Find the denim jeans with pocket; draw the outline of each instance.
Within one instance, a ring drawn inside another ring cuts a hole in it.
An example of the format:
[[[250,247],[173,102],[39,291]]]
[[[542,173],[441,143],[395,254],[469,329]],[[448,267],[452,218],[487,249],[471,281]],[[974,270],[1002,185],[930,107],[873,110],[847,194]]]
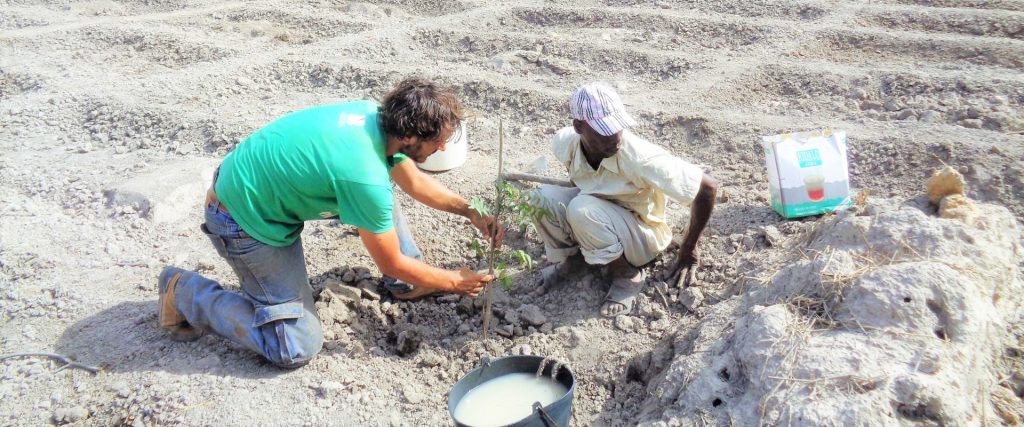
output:
[[[305,264],[301,239],[286,247],[270,246],[256,240],[243,231],[230,215],[218,209],[217,202],[207,205],[205,213],[206,221],[201,227],[208,236],[218,252],[232,268],[240,280],[241,293],[225,290],[216,282],[191,272],[185,272],[176,288],[175,305],[191,325],[213,332],[260,354],[276,365],[289,368],[301,366],[309,362],[322,348],[323,337]]]
[[[320,350],[324,341],[321,325],[317,315],[305,263],[301,239],[286,247],[277,247],[264,244],[245,233],[229,214],[220,210],[218,203],[214,202],[205,208],[206,221],[201,227],[219,253],[233,269],[240,281],[242,293],[225,290],[216,282],[193,272],[182,271],[183,275],[176,288],[175,307],[183,314],[190,325],[212,332],[263,355],[266,359],[278,366],[290,368],[306,365]],[[405,219],[395,199],[394,220],[402,254],[419,259],[421,255]]]

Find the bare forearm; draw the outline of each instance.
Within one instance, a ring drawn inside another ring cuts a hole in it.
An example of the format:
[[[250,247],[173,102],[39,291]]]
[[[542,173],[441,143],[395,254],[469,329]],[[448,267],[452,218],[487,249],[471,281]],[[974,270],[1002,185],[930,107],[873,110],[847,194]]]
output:
[[[468,203],[464,198],[453,192],[431,177],[426,177],[425,182],[421,182],[422,189],[415,194],[410,194],[413,198],[422,203],[435,209],[462,216],[468,217],[470,213]]]
[[[419,202],[436,209],[454,214],[468,217],[469,209],[467,201],[432,177],[419,171],[411,162],[405,162],[394,169],[392,175],[403,191]]]
[[[691,212],[689,224],[680,249],[686,251],[692,251],[696,246],[698,240],[709,220],[714,207],[717,194],[718,186],[714,179],[705,174],[702,179],[701,186],[691,205]]]

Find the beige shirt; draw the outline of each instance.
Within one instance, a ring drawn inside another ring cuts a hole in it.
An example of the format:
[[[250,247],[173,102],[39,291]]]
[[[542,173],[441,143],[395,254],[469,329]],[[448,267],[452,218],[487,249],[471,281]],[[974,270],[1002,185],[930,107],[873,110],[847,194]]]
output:
[[[553,138],[553,150],[556,157],[567,168],[571,181],[582,190],[580,194],[588,194],[614,202],[636,214],[638,220],[652,227],[662,250],[671,239],[671,228],[667,223],[665,210],[667,196],[684,205],[689,205],[698,193],[703,175],[701,168],[672,155],[667,151],[628,131],[624,131],[622,147],[614,156],[604,159],[596,170],[591,167],[583,154],[579,136],[571,126],[561,129]]]

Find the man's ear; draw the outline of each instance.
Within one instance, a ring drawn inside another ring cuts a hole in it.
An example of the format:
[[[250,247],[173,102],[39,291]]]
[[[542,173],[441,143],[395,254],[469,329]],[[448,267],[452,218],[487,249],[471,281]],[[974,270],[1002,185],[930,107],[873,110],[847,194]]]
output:
[[[573,126],[576,133],[582,135],[584,130],[583,126],[587,126],[587,125],[584,121],[577,119],[573,119]]]
[[[413,145],[417,142],[417,137],[415,136],[404,136],[406,137],[402,137],[398,138],[398,142],[399,142],[401,147],[409,147]]]

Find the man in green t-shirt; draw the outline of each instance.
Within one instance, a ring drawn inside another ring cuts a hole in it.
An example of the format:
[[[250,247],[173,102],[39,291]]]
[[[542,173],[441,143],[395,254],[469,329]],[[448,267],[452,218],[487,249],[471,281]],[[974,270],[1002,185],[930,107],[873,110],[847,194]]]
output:
[[[439,290],[474,296],[494,277],[463,268],[458,271],[441,270],[419,261],[419,252],[394,200],[392,181],[416,200],[431,207],[466,217],[487,236],[503,237],[503,228],[492,216],[482,216],[468,207],[467,201],[421,171],[413,164],[444,148],[462,122],[462,107],[452,93],[428,81],[408,78],[388,94],[381,105],[367,100],[310,108],[283,116],[246,138],[223,160],[207,198],[203,230],[240,279],[242,293],[226,291],[216,282],[190,271],[168,266],[160,275],[159,324],[177,340],[194,340],[208,330],[255,351],[280,367],[297,367],[306,364],[320,351],[323,339],[305,266],[300,236],[305,221],[334,218],[357,227],[360,238],[382,273],[411,289],[395,297],[410,300]]]

